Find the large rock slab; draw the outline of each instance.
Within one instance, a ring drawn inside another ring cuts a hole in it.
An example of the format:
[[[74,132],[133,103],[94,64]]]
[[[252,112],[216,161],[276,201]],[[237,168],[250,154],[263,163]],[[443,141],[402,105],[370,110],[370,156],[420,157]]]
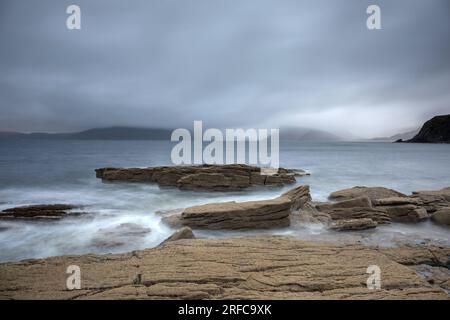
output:
[[[167,166],[143,168],[104,168],[96,169],[96,176],[104,181],[118,182],[117,181],[129,182],[156,183],[161,186],[174,187],[184,190],[232,191],[241,190],[253,186],[282,186],[286,184],[296,183],[295,176],[302,174],[296,171],[280,168],[276,174],[272,175],[266,175],[261,172],[261,168],[242,164],[233,164],[231,165],[208,165],[186,166]]]
[[[435,248],[418,248],[419,254],[415,254],[415,248],[406,248],[407,253],[399,254],[397,249],[382,250],[355,245],[322,244],[301,241],[286,237],[246,237],[248,238],[178,240],[157,248],[133,252],[128,254],[67,256],[12,263],[0,264],[0,299],[377,299],[448,299],[448,295],[442,290],[431,285],[410,267],[400,264],[399,260],[411,261],[407,256],[415,257],[420,256],[424,259],[446,254],[445,249]],[[81,289],[69,291],[65,286],[68,275],[65,271],[69,265],[78,265],[81,271]],[[381,268],[381,289],[369,290],[366,284],[369,275],[367,269],[372,264]]]
[[[365,196],[373,200],[392,197],[405,197],[407,196],[395,190],[382,187],[373,187],[357,186],[355,187],[336,191],[330,194],[329,199],[331,200],[335,200],[339,201],[351,199],[360,197]]]
[[[14,220],[17,219],[36,219],[57,220],[70,215],[74,215],[81,214],[81,212],[77,212],[71,211],[80,207],[66,204],[52,204],[48,205],[46,204],[44,205],[35,205],[18,207],[6,209],[0,212],[0,219]]]
[[[242,202],[240,203],[235,202],[215,203],[190,207],[184,210],[181,216],[181,223],[194,229],[206,229],[215,230],[226,229],[230,230],[245,229],[269,229],[286,227],[290,225],[289,215],[292,203],[290,199],[285,196],[270,200]]]

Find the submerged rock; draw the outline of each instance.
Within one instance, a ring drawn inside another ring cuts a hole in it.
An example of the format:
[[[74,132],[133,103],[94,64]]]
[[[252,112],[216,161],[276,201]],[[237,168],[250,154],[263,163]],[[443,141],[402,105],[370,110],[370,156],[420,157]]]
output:
[[[234,164],[230,165],[208,165],[186,166],[168,166],[144,168],[104,168],[96,169],[96,176],[104,181],[118,181],[133,182],[156,183],[160,186],[168,186],[186,190],[230,191],[241,190],[253,186],[282,186],[286,184],[291,184],[296,182],[295,177],[299,175],[298,171],[279,168],[278,173],[271,175],[265,175],[261,172],[261,168],[242,164]]]
[[[395,190],[382,187],[371,187],[357,186],[355,187],[336,191],[330,194],[329,199],[332,200],[339,200],[337,201],[347,200],[360,197],[365,196],[371,199],[371,200],[375,200],[384,198],[397,197],[405,197],[407,196]]]
[[[329,229],[340,231],[348,231],[363,230],[376,228],[377,224],[376,222],[371,219],[367,218],[362,218],[358,219],[352,219],[340,220],[332,223],[332,224]]]
[[[103,229],[99,229],[92,239],[91,244],[96,247],[110,248],[122,246],[128,243],[134,243],[142,240],[147,234],[151,232],[151,228],[146,228],[138,224],[132,223],[124,223],[114,227]]]
[[[184,239],[195,239],[194,233],[193,232],[191,228],[187,227],[183,227],[172,234],[172,235],[162,242],[161,242],[159,246],[166,244],[166,243]]]
[[[26,206],[11,208],[3,210],[0,214],[0,219],[60,219],[66,216],[73,215],[82,214],[82,212],[75,212],[71,210],[79,208],[79,206],[63,204],[52,204],[50,205],[36,205]]]

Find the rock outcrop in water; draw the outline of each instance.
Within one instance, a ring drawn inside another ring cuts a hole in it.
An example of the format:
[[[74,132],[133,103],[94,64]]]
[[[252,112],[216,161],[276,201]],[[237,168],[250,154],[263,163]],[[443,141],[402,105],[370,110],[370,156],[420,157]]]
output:
[[[365,196],[373,200],[384,198],[393,197],[407,197],[403,194],[394,190],[383,187],[373,187],[357,186],[355,187],[336,191],[330,194],[329,199],[332,200],[339,201],[353,199],[359,197]]]
[[[450,143],[450,115],[442,115],[440,116],[436,116],[426,122],[422,127],[418,134],[411,139],[405,142],[428,143]]]
[[[71,256],[53,257],[41,260],[31,260],[13,263],[0,264],[0,299],[377,299],[449,299],[448,295],[435,283],[431,284],[414,268],[418,265],[446,266],[449,262],[450,249],[430,246],[381,249],[352,245],[323,244],[302,241],[287,237],[267,237],[222,239],[195,239],[170,242],[158,248],[136,251],[128,254]],[[67,270],[69,265],[78,265],[82,271],[81,290],[66,290]],[[378,265],[382,272],[381,288],[373,290],[367,288],[367,267],[374,264]]]
[[[183,190],[231,191],[241,190],[254,186],[282,186],[286,184],[291,184],[296,182],[295,176],[305,175],[305,172],[280,168],[277,174],[271,175],[265,175],[261,172],[261,168],[242,164],[234,164],[232,165],[209,165],[187,166],[168,166],[144,168],[104,168],[96,169],[96,176],[104,181],[108,181],[112,182],[116,181],[150,183],[156,183],[160,186],[167,187],[176,187]]]
[[[292,210],[296,210],[302,207],[305,203],[311,199],[308,186],[299,186],[274,199],[257,201],[214,203],[190,207],[185,209],[178,215],[172,215],[162,220],[172,226],[187,226],[194,229],[225,230],[252,229],[268,229],[288,227],[290,224],[290,214]]]
[[[3,210],[0,214],[0,219],[52,219],[60,219],[67,216],[81,214],[81,212],[77,212],[71,211],[80,207],[74,205],[60,204],[53,204],[51,205],[36,205],[11,208]]]

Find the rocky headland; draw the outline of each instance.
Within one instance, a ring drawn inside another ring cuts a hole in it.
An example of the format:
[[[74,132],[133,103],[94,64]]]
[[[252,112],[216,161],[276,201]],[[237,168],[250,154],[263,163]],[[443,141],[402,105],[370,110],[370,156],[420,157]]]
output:
[[[450,143],[450,115],[439,115],[441,116],[436,116],[424,123],[424,124],[418,133],[411,139],[404,141],[400,139],[395,142],[423,143]]]

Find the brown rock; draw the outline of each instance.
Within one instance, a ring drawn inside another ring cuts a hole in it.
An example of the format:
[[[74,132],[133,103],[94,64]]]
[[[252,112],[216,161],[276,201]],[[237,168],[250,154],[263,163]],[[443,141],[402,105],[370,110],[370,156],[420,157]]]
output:
[[[437,211],[443,208],[450,207],[450,187],[439,190],[429,191],[417,191],[413,192],[411,198],[415,199],[421,202],[424,208],[430,213]]]
[[[73,205],[59,204],[53,204],[51,205],[36,205],[19,207],[7,209],[3,210],[0,214],[0,219],[60,219],[70,214],[74,215],[76,214],[80,214],[80,212],[72,212],[70,211],[79,207]]]
[[[337,208],[326,212],[331,216],[332,220],[342,220],[355,219],[368,218],[380,224],[384,224],[392,222],[385,210],[383,210],[372,208],[364,208],[356,207],[354,208]]]
[[[173,242],[157,248],[138,251],[129,254],[66,256],[13,263],[0,264],[0,299],[375,299],[448,299],[448,295],[441,290],[432,286],[411,268],[395,262],[399,255],[388,256],[382,250],[353,245],[341,245],[306,242],[286,237],[249,237],[226,239],[197,239]],[[82,290],[68,290],[65,286],[67,278],[66,269],[69,265],[78,265],[82,271]],[[368,278],[367,267],[374,264],[378,265],[382,271],[381,290],[369,290],[365,284]],[[414,248],[406,248],[415,257]]]
[[[340,190],[330,194],[329,199],[334,200],[346,200],[363,196],[366,196],[373,200],[384,198],[397,197],[407,197],[403,194],[394,190],[382,187],[370,187],[358,186],[352,188]]]
[[[438,224],[450,226],[450,207],[446,208],[444,208],[437,211],[431,217],[434,222]]]
[[[281,186],[287,184],[295,183],[296,171],[280,168],[277,174],[271,175],[267,175],[261,174],[261,169],[257,167],[240,164],[235,164],[231,165],[209,165],[187,166],[168,166],[144,168],[104,168],[96,169],[96,177],[106,181],[121,181],[132,182],[155,183],[161,186],[177,187],[184,190],[232,191],[244,189],[253,186]]]
[[[159,246],[163,245],[169,242],[176,241],[184,239],[195,239],[195,236],[191,228],[187,227],[183,227],[172,234],[172,235],[162,242],[161,242]]]
[[[240,203],[235,202],[217,203],[196,206],[185,209],[181,215],[181,223],[194,229],[210,229],[214,230],[223,229],[266,229],[286,227],[290,225],[289,215],[290,213],[291,201],[286,197],[280,197],[275,199],[269,200],[244,202]]]
[[[410,222],[415,223],[423,221],[429,218],[429,216],[426,210],[413,204],[403,204],[405,205],[382,206],[378,206],[375,208],[385,210],[391,219],[392,221],[399,222]]]
[[[317,204],[316,207],[319,211],[323,211],[326,212],[334,209],[343,208],[352,208],[356,207],[365,208],[372,208],[372,204],[370,199],[366,196],[362,196],[364,197],[359,197],[334,203],[327,203]]]
[[[359,219],[358,219],[339,220],[333,223],[330,227],[330,229],[340,231],[345,231],[364,230],[369,229],[376,228],[377,225],[378,224],[371,219],[367,218],[361,218]]]
[[[281,197],[285,197],[289,199],[292,203],[291,208],[291,210],[297,210],[302,208],[307,202],[311,201],[310,191],[309,186],[305,185],[301,185],[286,192],[281,195]]]

